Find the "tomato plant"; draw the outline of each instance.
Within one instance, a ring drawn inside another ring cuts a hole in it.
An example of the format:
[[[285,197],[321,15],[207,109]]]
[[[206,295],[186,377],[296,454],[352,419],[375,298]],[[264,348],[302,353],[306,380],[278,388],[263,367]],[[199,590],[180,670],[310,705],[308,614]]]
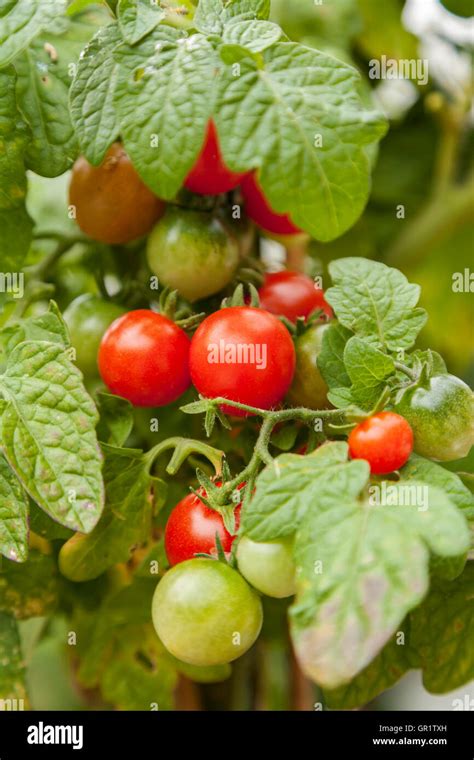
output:
[[[136,310],[128,313],[113,322],[103,337],[100,346],[98,358],[100,373],[107,387],[114,393],[127,399],[137,406],[159,406],[168,404],[181,396],[189,385],[189,359],[190,341],[186,334],[168,318],[148,310]]]
[[[469,21],[463,0],[425,3],[421,19],[417,2],[343,0],[320,4],[309,0],[52,0],[6,1],[0,11],[0,707],[40,710],[110,710],[127,722],[127,713],[198,709],[277,711],[332,709],[342,716],[387,706],[420,708],[426,695],[401,676],[415,668],[427,691],[454,701],[474,676],[473,456],[472,237],[472,84],[469,77]]]
[[[190,354],[190,370],[193,383],[201,394],[210,398],[220,397],[261,408],[268,409],[278,404],[284,397],[292,381],[295,363],[295,353],[291,338],[285,327],[271,314],[248,307],[231,307],[216,312],[205,319],[193,337]],[[232,407],[232,412],[238,417],[241,413],[238,407]]]

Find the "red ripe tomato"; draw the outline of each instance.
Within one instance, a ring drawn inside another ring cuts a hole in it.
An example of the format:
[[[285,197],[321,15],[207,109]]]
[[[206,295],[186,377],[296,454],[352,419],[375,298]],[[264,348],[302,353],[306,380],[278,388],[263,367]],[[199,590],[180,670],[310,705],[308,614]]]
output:
[[[241,183],[241,188],[245,201],[245,208],[248,217],[264,230],[271,233],[281,235],[292,235],[301,233],[301,230],[293,224],[289,215],[275,213],[267,201],[254,172],[254,174],[246,174]]]
[[[190,341],[186,333],[169,319],[149,310],[138,310],[129,312],[113,322],[103,337],[99,350],[98,361],[100,373],[104,382],[112,392],[127,399],[136,406],[164,406],[179,398],[190,385],[189,364]]]
[[[202,322],[191,341],[190,366],[192,381],[201,395],[209,398],[224,397],[237,402],[264,409],[269,409],[277,405],[284,397],[292,381],[295,368],[295,351],[293,342],[287,329],[275,316],[266,311],[245,306],[226,308],[213,313]],[[240,417],[247,414],[228,406],[225,410]]]
[[[259,289],[260,303],[261,307],[274,314],[285,317],[295,323],[298,317],[306,318],[317,309],[322,309],[329,318],[333,316],[332,310],[325,300],[323,291],[317,287],[311,278],[301,273],[285,271],[270,273],[265,276],[264,285]]]
[[[367,419],[355,427],[351,432],[348,440],[351,457],[355,459],[364,459],[369,462],[372,473],[380,475],[387,474],[399,469],[407,462],[413,450],[413,433],[411,427],[404,417],[393,412],[380,412]]]
[[[224,162],[220,148],[217,130],[214,122],[211,118],[208,123],[205,141],[204,145],[194,167],[189,174],[184,183],[186,188],[195,193],[207,195],[215,195],[228,192],[238,186],[245,174],[235,173],[228,169]]]
[[[225,527],[221,514],[215,510],[208,507],[195,495],[191,493],[182,499],[173,509],[169,517],[165,531],[165,548],[168,559],[172,566],[192,558],[197,554],[212,554],[217,556],[216,533],[219,538],[224,552],[230,552],[235,536],[230,534]],[[240,505],[235,510],[236,532],[240,523]],[[206,498],[206,492],[201,488],[200,493]]]

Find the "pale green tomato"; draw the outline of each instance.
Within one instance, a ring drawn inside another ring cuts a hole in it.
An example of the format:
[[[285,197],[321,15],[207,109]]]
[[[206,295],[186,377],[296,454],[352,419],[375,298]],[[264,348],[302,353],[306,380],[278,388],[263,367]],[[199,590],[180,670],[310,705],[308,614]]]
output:
[[[283,598],[295,594],[295,566],[293,558],[293,538],[287,538],[264,542],[256,542],[243,535],[239,542],[237,552],[237,558],[239,570],[249,583],[262,593],[270,597]]]

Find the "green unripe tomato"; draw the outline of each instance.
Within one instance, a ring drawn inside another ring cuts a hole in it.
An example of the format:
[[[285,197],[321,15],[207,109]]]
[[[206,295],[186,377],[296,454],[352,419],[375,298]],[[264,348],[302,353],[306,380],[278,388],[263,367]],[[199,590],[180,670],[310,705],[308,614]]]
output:
[[[413,431],[415,452],[423,456],[440,461],[449,461],[466,457],[474,443],[474,393],[461,379],[449,374],[442,374],[431,378],[426,387],[421,386],[406,389],[394,410],[404,417],[409,423]]]
[[[164,285],[177,290],[186,299],[192,302],[213,295],[227,286],[232,279],[239,263],[239,247],[235,238],[231,236],[219,219],[208,212],[189,210],[169,206],[163,217],[154,228],[148,238],[147,251],[147,258],[151,270]]]
[[[69,330],[71,343],[76,352],[76,364],[86,378],[98,377],[97,355],[102,337],[112,322],[126,312],[123,308],[115,304],[106,301],[97,295],[86,294],[76,299],[68,306],[63,315]]]
[[[295,594],[295,566],[293,558],[293,538],[287,538],[264,542],[256,542],[243,535],[239,542],[237,552],[237,558],[239,570],[249,583],[262,593],[271,597],[282,598]]]
[[[307,407],[311,409],[320,409],[329,407],[327,396],[328,387],[320,372],[318,365],[318,358],[322,348],[322,339],[329,324],[318,324],[305,331],[295,342],[296,360],[296,366],[294,378],[287,397],[290,403]]]
[[[180,563],[167,572],[157,586],[152,603],[152,616],[155,629],[164,646],[177,658],[192,665],[203,666],[221,665],[232,661],[244,654],[257,639],[262,623],[262,609],[260,599],[238,572],[222,562],[210,559],[198,558]]]

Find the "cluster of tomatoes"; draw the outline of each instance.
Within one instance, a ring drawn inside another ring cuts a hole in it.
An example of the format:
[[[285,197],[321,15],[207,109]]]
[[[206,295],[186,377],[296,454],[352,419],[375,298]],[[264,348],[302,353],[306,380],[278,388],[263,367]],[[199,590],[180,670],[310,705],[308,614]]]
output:
[[[111,391],[137,406],[160,407],[177,400],[192,383],[205,398],[220,398],[265,410],[277,408],[285,398],[292,404],[317,409],[328,408],[327,388],[317,365],[324,334],[333,315],[321,289],[305,274],[284,271],[266,275],[259,292],[260,308],[248,305],[219,308],[204,319],[192,337],[168,317],[148,309],[128,311],[94,296],[79,297],[64,313],[77,351],[77,364],[87,374],[97,362],[102,380]],[[193,665],[214,665],[230,662],[243,654],[256,640],[263,620],[260,593],[279,598],[291,596],[296,590],[291,537],[259,544],[244,536],[239,539],[235,554],[238,570],[216,557],[230,556],[239,526],[241,505],[234,509],[235,533],[228,532],[221,513],[208,505],[204,489],[181,500],[172,510],[165,529],[165,549],[171,568],[157,586],[153,602],[153,621],[160,639],[173,655]],[[151,269],[165,285],[172,287],[191,302],[218,292],[232,280],[240,256],[232,245],[232,236],[215,216],[163,204],[141,181],[120,143],[111,147],[103,164],[96,169],[80,158],[73,171],[70,194],[80,228],[94,239],[112,244],[126,243],[147,234],[147,258]],[[289,217],[274,213],[264,196],[255,173],[243,175],[232,172],[223,163],[215,124],[210,120],[204,147],[185,184],[190,192],[209,195],[227,193],[240,185],[247,216],[268,232],[287,235],[299,232]],[[348,440],[351,457],[367,459],[374,475],[387,474],[404,466],[413,449],[413,433],[407,419],[392,411],[375,414],[353,428]],[[300,318],[307,320],[305,330],[294,338],[279,316],[295,323]],[[81,353],[81,343],[94,333],[95,355]],[[235,417],[249,414],[229,404],[222,409]],[[190,245],[197,254],[191,262],[188,253]],[[317,311],[322,318],[307,319]]]

